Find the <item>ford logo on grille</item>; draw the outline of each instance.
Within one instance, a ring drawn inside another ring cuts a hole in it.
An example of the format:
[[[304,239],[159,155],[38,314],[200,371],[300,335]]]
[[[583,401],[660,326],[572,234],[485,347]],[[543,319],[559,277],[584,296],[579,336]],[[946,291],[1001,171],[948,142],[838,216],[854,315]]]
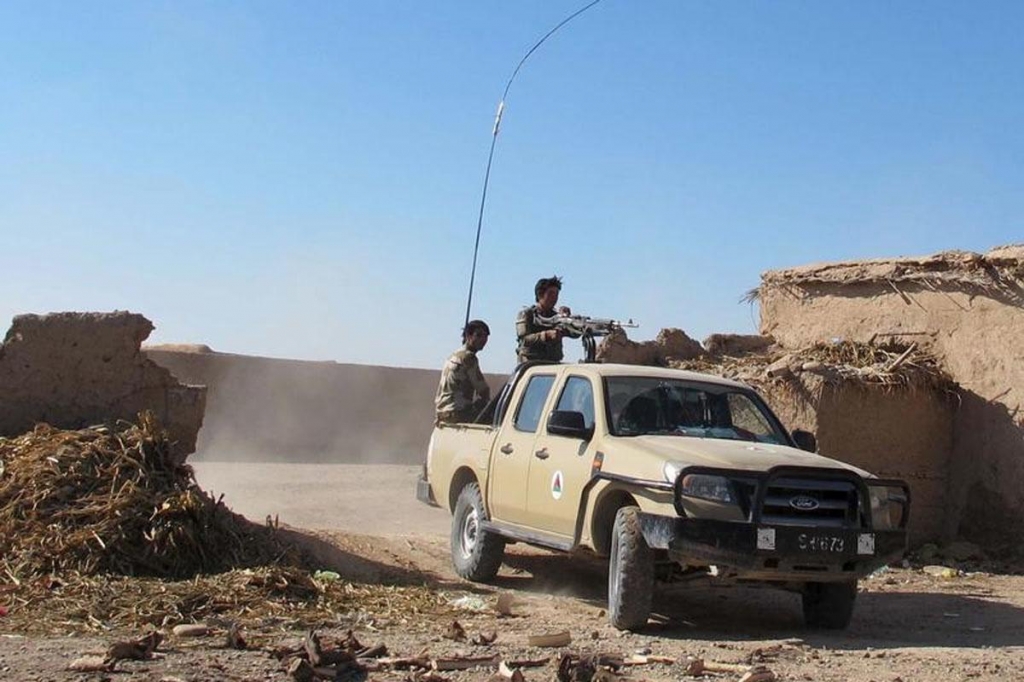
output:
[[[802,511],[813,511],[819,507],[819,501],[811,496],[802,494],[792,497],[789,501],[789,505],[795,509]]]

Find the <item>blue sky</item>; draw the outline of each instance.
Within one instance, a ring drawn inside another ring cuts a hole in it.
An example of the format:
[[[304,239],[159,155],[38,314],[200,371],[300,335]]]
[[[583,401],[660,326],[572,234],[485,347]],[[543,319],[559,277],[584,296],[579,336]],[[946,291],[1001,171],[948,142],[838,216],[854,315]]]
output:
[[[127,309],[145,314],[157,327],[149,341],[206,343],[227,353],[437,368],[460,341],[481,189],[495,107],[516,63],[541,36],[585,2],[572,1],[115,2],[84,3],[7,0],[0,13],[0,322],[24,312]],[[540,276],[564,275],[563,301],[580,313],[638,320],[630,338],[651,339],[662,327],[679,327],[698,339],[716,331],[755,332],[757,309],[739,301],[765,270],[821,261],[920,254],[955,248],[978,251],[1024,239],[1024,4],[1017,2],[711,2],[604,0],[554,35],[527,61],[509,93],[484,216],[473,315],[490,321],[493,337],[481,357],[486,370],[506,371],[514,364],[514,317]]]

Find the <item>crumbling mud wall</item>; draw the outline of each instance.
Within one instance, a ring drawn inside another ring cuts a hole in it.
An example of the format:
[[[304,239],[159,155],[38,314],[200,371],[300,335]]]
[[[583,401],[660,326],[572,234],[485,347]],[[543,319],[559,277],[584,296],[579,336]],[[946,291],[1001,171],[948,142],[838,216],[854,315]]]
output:
[[[266,461],[423,463],[434,420],[434,398],[441,372],[432,370],[276,359],[212,352],[208,347],[154,346],[145,349],[147,356],[185,380],[208,385],[206,421],[199,440],[196,458],[225,461]],[[495,394],[505,377],[487,375]]]
[[[863,342],[890,338],[927,347],[940,358],[945,369],[961,387],[959,405],[952,418],[953,448],[950,462],[948,500],[956,526],[952,531],[981,540],[996,540],[1012,526],[1024,527],[1024,418],[1024,354],[1020,341],[1024,332],[1024,246],[1001,247],[987,253],[947,252],[920,258],[902,258],[814,265],[766,273],[756,294],[761,306],[761,330],[789,349],[837,338]]]
[[[598,362],[659,366],[668,366],[674,362],[694,359],[706,355],[704,347],[680,329],[670,328],[661,330],[653,341],[637,342],[629,340],[625,332],[619,328],[600,342],[595,357]]]
[[[828,382],[813,373],[803,373],[783,380],[762,382],[758,388],[788,429],[804,429],[816,434],[819,452],[864,469],[882,478],[903,479],[910,487],[912,503],[908,528],[911,545],[944,540],[949,534],[949,526],[955,523],[946,499],[953,443],[952,417],[955,411],[955,402],[950,395],[941,391],[902,385],[889,386],[859,382]]]
[[[22,315],[15,317],[0,350],[0,436],[15,436],[31,430],[37,423],[44,422],[58,428],[75,429],[121,419],[134,421],[142,410],[151,410],[169,433],[175,455],[183,459],[194,450],[203,421],[205,387],[183,385],[166,369],[147,359],[140,351],[141,342],[153,331],[153,324],[142,315],[126,312],[100,313],[67,313],[42,315]]]

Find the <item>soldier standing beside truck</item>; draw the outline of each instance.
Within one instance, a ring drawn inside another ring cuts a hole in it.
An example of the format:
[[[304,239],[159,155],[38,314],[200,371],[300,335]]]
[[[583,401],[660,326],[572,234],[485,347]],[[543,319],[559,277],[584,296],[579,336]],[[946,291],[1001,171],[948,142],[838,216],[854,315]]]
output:
[[[516,317],[516,330],[518,342],[517,355],[519,363],[538,360],[559,362],[563,359],[562,338],[568,334],[563,328],[553,326],[544,320],[557,315],[566,316],[571,315],[570,309],[565,306],[556,309],[562,284],[560,276],[539,279],[535,286],[535,304],[522,309]]]
[[[480,369],[477,353],[485,347],[490,333],[488,325],[480,320],[471,320],[462,331],[463,347],[453,353],[449,357],[444,366],[435,399],[436,415],[436,423],[471,423],[487,404],[490,398],[490,389]]]

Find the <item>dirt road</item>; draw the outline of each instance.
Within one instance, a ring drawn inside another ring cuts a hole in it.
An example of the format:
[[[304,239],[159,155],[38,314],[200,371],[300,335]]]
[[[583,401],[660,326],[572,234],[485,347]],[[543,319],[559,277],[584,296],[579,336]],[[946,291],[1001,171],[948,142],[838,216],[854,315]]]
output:
[[[581,635],[630,641],[630,646],[690,654],[711,651],[713,655],[752,651],[796,638],[804,643],[789,656],[800,660],[794,671],[815,670],[808,679],[1004,679],[1017,677],[1016,661],[1024,660],[1024,578],[975,572],[950,579],[937,578],[915,569],[890,569],[864,582],[853,623],[847,631],[837,633],[805,631],[797,595],[764,589],[727,589],[696,585],[663,588],[656,602],[656,613],[648,635],[621,635],[607,628],[601,614],[605,599],[604,566],[600,561],[566,557],[516,545],[509,548],[498,586],[515,590],[529,607],[532,628],[567,628]],[[199,483],[224,494],[236,510],[258,519],[274,513],[291,525],[327,530],[323,535],[365,559],[439,577],[446,582],[454,580],[447,557],[448,513],[416,502],[414,494],[418,467],[398,466],[235,464],[202,463],[196,466]]]
[[[619,670],[623,680],[685,680],[693,659],[726,665],[725,670],[702,678],[738,682],[748,670],[764,665],[767,673],[753,679],[888,682],[964,680],[1019,680],[1024,674],[1024,576],[964,571],[951,578],[935,577],[917,567],[888,569],[862,582],[856,612],[848,631],[810,631],[803,626],[798,596],[779,591],[687,585],[658,588],[652,620],[641,633],[621,633],[608,626],[605,610],[605,567],[599,559],[565,556],[518,545],[510,545],[495,585],[473,585],[455,578],[448,561],[447,514],[414,501],[415,467],[198,463],[199,483],[256,521],[276,513],[283,524],[318,529],[308,536],[322,551],[323,566],[356,583],[389,582],[433,590],[444,616],[413,611],[383,616],[378,612],[351,611],[318,626],[323,637],[338,638],[351,628],[360,639],[385,643],[392,656],[497,656],[504,660],[540,661],[539,667],[523,668],[526,682],[555,680],[560,654],[605,654],[624,657],[648,654],[662,659]],[[267,656],[267,647],[302,637],[302,628],[286,629],[280,619],[262,622],[241,619],[248,634],[264,648],[225,651],[221,639],[170,644],[156,660],[120,663],[117,677],[67,673],[68,662],[88,651],[103,651],[114,636],[29,638],[0,630],[0,678],[24,680],[74,679],[173,680],[291,680],[284,665]],[[369,680],[459,682],[492,680],[494,665],[471,670],[412,674],[407,670],[387,669],[369,674]],[[531,634],[567,632],[572,644],[552,650],[530,645]],[[470,638],[493,632],[497,638],[491,645],[449,639],[455,618]],[[509,592],[514,599],[513,616],[501,617],[493,610],[498,593]]]
[[[199,485],[216,496],[224,493],[224,502],[237,512],[257,521],[276,516],[280,523],[307,529],[326,529],[368,534],[411,534],[431,536],[447,535],[449,516],[442,510],[426,506],[415,499],[415,483],[421,469],[417,466],[397,465],[366,465],[286,463],[246,463],[207,461],[193,463]]]

